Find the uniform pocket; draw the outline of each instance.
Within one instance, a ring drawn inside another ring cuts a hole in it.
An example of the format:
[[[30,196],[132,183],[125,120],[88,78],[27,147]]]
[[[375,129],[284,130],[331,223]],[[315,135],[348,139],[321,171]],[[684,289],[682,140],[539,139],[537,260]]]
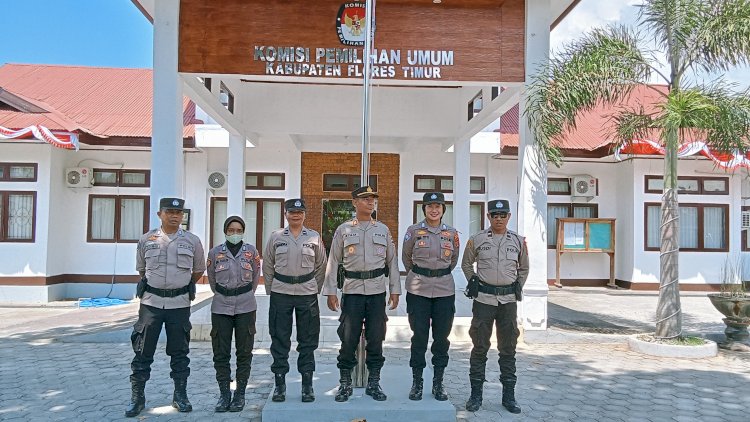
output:
[[[315,261],[315,251],[310,247],[302,247],[302,268],[313,268]]]
[[[145,251],[144,258],[145,256],[146,269],[152,270],[159,267],[159,263],[160,249],[156,248],[157,249],[150,249]]]
[[[374,255],[381,257],[385,257],[387,248],[387,241],[385,237],[381,236],[372,236],[372,240],[374,248]]]
[[[514,251],[507,251],[506,254],[506,258],[507,260],[518,261],[519,253]]]
[[[131,335],[131,342],[133,349],[135,353],[139,353],[143,351],[144,340],[145,338],[146,324],[138,322],[134,326],[133,331]]]
[[[192,269],[194,251],[186,248],[178,248],[177,255],[177,267],[184,269]]]
[[[414,244],[413,255],[414,258],[428,259],[430,254],[430,250],[431,240],[428,236],[421,236],[416,239]]]
[[[358,254],[360,249],[361,249],[360,240],[358,236],[352,236],[344,239],[344,256],[347,257],[354,256]]]
[[[247,262],[241,262],[240,266],[241,268],[241,279],[244,281],[252,281],[253,277],[253,269],[251,263]]]

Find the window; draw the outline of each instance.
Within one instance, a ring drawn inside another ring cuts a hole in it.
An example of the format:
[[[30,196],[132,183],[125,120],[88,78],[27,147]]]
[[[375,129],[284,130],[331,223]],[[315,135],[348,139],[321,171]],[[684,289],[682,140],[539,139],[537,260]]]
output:
[[[283,199],[245,199],[244,218],[246,224],[244,241],[253,245],[261,253],[272,232],[284,227],[283,210]],[[211,248],[224,242],[223,224],[227,216],[227,198],[212,198],[211,207]]]
[[[484,213],[484,202],[471,202],[469,208],[470,224],[468,237],[469,236],[484,229],[484,224],[485,220]],[[446,209],[442,221],[446,224],[453,226],[453,206],[451,201],[446,201]],[[414,223],[422,221],[425,217],[422,208],[422,201],[415,201],[414,204],[414,214],[413,212]]]
[[[548,203],[547,208],[547,236],[549,249],[556,249],[557,237],[557,218],[598,218],[598,204],[559,203]]]
[[[728,252],[728,204],[679,204],[679,222],[680,226],[679,237],[679,246],[681,251],[707,251]],[[645,232],[644,241],[645,250],[652,251],[660,251],[660,237],[661,205],[657,203],[644,203],[645,223],[644,228]]]
[[[88,207],[87,242],[108,243],[118,242],[133,243],[138,241],[141,235],[148,231],[149,201],[149,196],[90,195]]]
[[[323,177],[324,191],[335,191],[350,192],[360,187],[361,178],[359,175],[345,174],[324,174]],[[373,189],[377,191],[377,175],[369,175],[369,184]]]
[[[434,191],[446,193],[453,193],[453,176],[421,175],[414,175],[414,192],[430,192]],[[470,194],[485,194],[485,177],[473,176],[470,179]]]
[[[571,195],[570,178],[548,178],[548,195]]]
[[[245,175],[245,189],[266,190],[285,190],[285,173],[265,173],[247,172]]]
[[[150,170],[107,169],[94,169],[94,185],[97,186],[142,187],[150,187]]]
[[[36,192],[0,191],[0,242],[34,242],[35,236],[35,221],[36,199]]]
[[[223,82],[220,85],[220,97],[219,95],[220,102],[230,113],[234,113],[234,96],[230,90],[226,86]]]
[[[467,115],[469,121],[479,113],[483,109],[483,104],[482,91],[480,90],[471,101],[468,102],[468,117]]]
[[[0,163],[0,182],[37,182],[37,173],[38,163]]]
[[[748,236],[748,229],[743,229],[741,232],[741,237],[742,241],[741,248],[742,251],[750,251],[750,236]],[[743,212],[750,211],[750,206],[742,206],[741,208],[741,212]]]
[[[729,180],[725,177],[678,177],[678,194],[723,195],[729,195]],[[663,193],[663,176],[646,175],[645,178],[645,193]]]

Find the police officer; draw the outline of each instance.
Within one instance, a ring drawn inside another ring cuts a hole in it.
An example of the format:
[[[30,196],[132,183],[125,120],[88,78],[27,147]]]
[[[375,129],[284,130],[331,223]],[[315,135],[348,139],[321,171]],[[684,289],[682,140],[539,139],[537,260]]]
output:
[[[317,294],[320,292],[325,276],[326,254],[322,239],[318,232],[304,226],[306,207],[303,198],[285,200],[285,217],[288,223],[288,227],[273,232],[268,240],[264,254],[263,271],[266,289],[270,294],[269,319],[269,331],[271,338],[271,352],[273,359],[271,369],[274,374],[275,386],[272,397],[273,402],[285,402],[286,393],[285,376],[289,371],[288,357],[291,345],[292,322],[293,314],[296,321],[298,350],[297,368],[302,378],[302,402],[311,402],[315,400],[312,382],[315,365],[314,351],[318,348],[320,328],[320,314]]]
[[[136,268],[142,278],[138,291],[141,298],[138,319],[134,326],[131,340],[135,356],[131,364],[132,373],[130,377],[132,392],[131,401],[125,413],[127,417],[137,416],[145,407],[145,384],[150,377],[150,368],[163,324],[167,338],[166,353],[171,357],[170,376],[174,381],[174,391],[172,405],[180,412],[189,412],[193,409],[186,392],[187,380],[190,373],[188,356],[191,325],[190,320],[190,301],[194,299],[195,283],[205,271],[204,250],[198,237],[180,228],[184,210],[184,200],[177,198],[161,198],[158,214],[162,226],[148,232],[141,237],[137,245]]]
[[[342,310],[338,332],[341,343],[337,365],[340,371],[340,385],[334,400],[338,402],[347,401],[352,392],[351,370],[356,364],[355,354],[364,321],[366,345],[366,364],[369,371],[368,381],[365,393],[379,402],[388,399],[379,384],[381,369],[385,360],[382,351],[382,344],[385,338],[387,317],[385,313],[386,299],[386,285],[390,295],[388,301],[391,310],[397,307],[401,290],[395,247],[389,229],[381,222],[371,218],[378,195],[370,186],[363,186],[351,192],[356,213],[355,218],[344,223],[337,228],[333,238],[327,265],[325,282],[322,293],[328,297],[327,304],[332,311]],[[341,278],[342,297],[340,307],[337,295],[337,280]]]
[[[521,409],[516,402],[514,392],[516,381],[515,351],[519,332],[517,325],[517,300],[521,300],[521,291],[529,272],[528,252],[524,238],[507,228],[511,215],[508,200],[493,200],[488,203],[488,217],[491,227],[472,236],[467,243],[462,263],[462,269],[469,283],[468,294],[474,298],[471,326],[469,332],[473,345],[470,357],[470,373],[471,395],[466,404],[466,411],[476,411],[481,407],[486,362],[494,323],[497,328],[497,346],[499,353],[500,380],[503,386],[502,405],[512,413],[520,413]],[[477,273],[472,267],[477,262]]]
[[[240,216],[229,216],[224,223],[225,242],[208,251],[207,272],[210,285],[214,295],[211,308],[213,361],[220,392],[220,396],[215,408],[215,412],[240,412],[245,406],[245,392],[251,369],[257,306],[255,294],[259,278],[260,255],[254,246],[243,242],[245,223]],[[235,338],[236,356],[236,387],[233,398],[230,391],[231,373],[230,364],[232,337],[233,333]]]
[[[409,323],[412,331],[410,364],[413,375],[413,384],[408,398],[412,400],[421,400],[423,389],[423,370],[426,365],[425,356],[430,328],[432,327],[433,343],[431,348],[434,371],[432,387],[432,395],[441,402],[448,399],[443,383],[444,372],[448,362],[449,336],[452,326],[455,309],[455,285],[451,272],[456,266],[458,261],[459,243],[458,232],[452,227],[441,222],[445,207],[444,194],[439,192],[429,192],[424,194],[422,208],[425,219],[407,229],[403,242],[402,261],[407,272],[406,281],[406,298]]]

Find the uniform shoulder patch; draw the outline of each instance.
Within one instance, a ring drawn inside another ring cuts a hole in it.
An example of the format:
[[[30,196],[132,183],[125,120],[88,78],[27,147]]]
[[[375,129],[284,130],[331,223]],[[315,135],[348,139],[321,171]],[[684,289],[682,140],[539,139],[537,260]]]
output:
[[[453,239],[454,247],[459,247],[460,244],[459,235],[457,231],[455,232],[454,233],[454,237]]]

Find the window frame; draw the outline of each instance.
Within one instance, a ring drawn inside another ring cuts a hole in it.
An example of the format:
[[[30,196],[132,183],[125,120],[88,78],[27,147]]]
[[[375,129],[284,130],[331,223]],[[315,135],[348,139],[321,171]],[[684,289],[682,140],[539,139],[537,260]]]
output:
[[[748,232],[749,229],[741,229],[741,251],[746,252],[746,251],[750,251],[750,247],[747,246],[747,242]],[[741,213],[744,211],[750,211],[750,206],[742,206],[741,209]],[[740,213],[740,219],[741,217],[742,213],[741,215]]]
[[[351,192],[355,189],[354,184],[360,182],[361,176],[357,174],[337,173],[323,173],[322,186],[323,192]],[[326,180],[328,176],[340,176],[347,177],[347,186],[344,188],[331,190],[327,189]],[[377,191],[378,179],[378,174],[371,174],[368,181],[375,191]]]
[[[480,224],[480,230],[484,230],[486,227],[485,223],[487,219],[485,213],[485,202],[479,201],[470,201],[470,205],[476,205],[480,206],[482,218]],[[422,199],[413,201],[412,214],[412,224],[416,224],[420,221],[417,221],[417,210],[423,203]],[[445,201],[447,205],[453,205],[453,201]]]
[[[150,187],[150,170],[144,169],[119,169],[97,168],[92,169],[93,175],[91,176],[95,179],[97,172],[115,173],[115,183],[96,183],[92,186],[99,187]],[[142,184],[123,183],[123,173],[132,173],[143,174],[145,182]]]
[[[265,245],[262,245],[263,233],[263,202],[278,202],[280,205],[280,214],[281,228],[285,227],[286,221],[284,215],[284,199],[280,198],[245,198],[245,203],[256,200],[257,204],[258,215],[256,217],[256,238],[253,244],[261,256]],[[228,201],[227,197],[211,197],[210,203],[209,218],[210,222],[209,229],[209,241],[208,245],[217,245],[224,242],[215,243],[213,237],[215,228],[214,224],[215,218],[215,201]]]
[[[143,230],[142,233],[146,234],[149,230],[150,214],[150,196],[146,195],[121,195],[99,194],[90,194],[88,198],[87,213],[87,228],[86,243],[137,243],[139,239],[120,239],[121,217],[121,199],[142,199],[144,203]],[[115,199],[114,235],[113,239],[92,239],[92,219],[93,199],[106,198]]]
[[[698,184],[698,191],[696,192],[678,190],[678,195],[729,195],[729,178],[720,176],[678,176],[678,181],[683,180],[687,180],[696,181]],[[644,175],[644,193],[653,194],[662,194],[663,190],[661,191],[650,189],[648,184],[650,180],[663,180],[663,176],[657,175]],[[707,181],[725,181],[725,189],[721,191],[709,191],[705,190],[704,183]]]
[[[2,214],[0,217],[0,243],[35,243],[36,226],[37,216],[37,191],[9,191],[0,191],[0,199]],[[8,221],[9,197],[12,195],[31,195],[33,199],[32,219],[31,238],[27,239],[8,239],[7,237],[8,225],[9,227]]]
[[[452,183],[454,180],[454,176],[436,175],[414,175],[413,188],[415,193],[416,192],[422,193],[429,192],[454,193],[454,189],[442,189],[440,188],[442,180],[450,180]],[[470,186],[472,181],[479,181],[481,184],[481,190],[470,190],[470,194],[486,194],[486,177],[482,176],[470,176]],[[435,182],[436,189],[422,189],[418,188],[418,182],[421,180],[427,180],[432,178]]]
[[[0,182],[38,182],[38,163],[6,162],[0,162],[0,166],[3,170],[2,177],[0,177]],[[10,178],[10,171],[11,167],[33,167],[34,171],[34,176],[31,178]]]
[[[553,206],[567,206],[568,210],[568,218],[571,218],[573,216],[575,208],[589,208],[593,209],[593,216],[590,218],[599,218],[599,203],[571,203],[565,202],[563,203],[548,203],[546,207]],[[557,250],[557,241],[553,244],[550,245],[548,242],[547,249]],[[554,230],[557,230],[557,224],[555,224]],[[548,234],[547,238],[549,243],[550,238]]]
[[[281,172],[280,173],[270,172],[245,172],[245,190],[285,190],[286,186],[285,173]],[[265,186],[264,179],[267,176],[281,176],[281,186]],[[250,176],[254,176],[258,178],[258,185],[254,186],[247,183],[247,178]]]
[[[729,204],[709,203],[680,203],[678,207],[693,207],[697,208],[698,231],[698,248],[687,248],[679,247],[679,252],[729,252],[730,232],[729,228],[730,224]],[[725,244],[724,248],[704,248],[704,209],[707,208],[723,208],[725,212],[725,219],[724,236]],[[644,251],[660,251],[660,247],[648,247],[648,207],[655,206],[661,207],[661,203],[657,202],[644,202],[643,239],[643,243]]]
[[[550,181],[559,182],[566,182],[567,184],[567,190],[563,192],[552,192],[548,189],[547,188],[547,193],[548,195],[571,196],[572,194],[571,183],[571,179],[562,177],[560,178],[548,178],[548,187]]]

